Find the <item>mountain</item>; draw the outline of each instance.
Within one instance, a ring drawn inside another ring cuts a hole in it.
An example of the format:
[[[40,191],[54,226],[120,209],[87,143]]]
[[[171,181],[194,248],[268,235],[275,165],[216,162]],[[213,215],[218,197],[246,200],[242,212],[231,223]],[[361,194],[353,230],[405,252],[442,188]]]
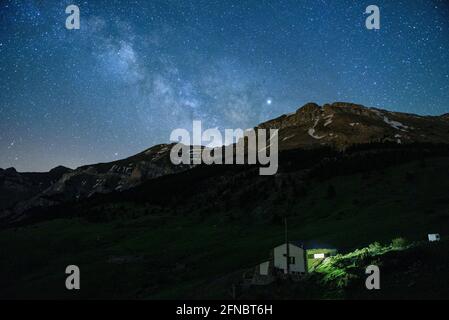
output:
[[[47,173],[17,173],[13,168],[0,171],[0,178],[3,199],[0,211],[0,219],[11,221],[17,221],[23,218],[23,213],[31,208],[52,206],[65,202],[87,198],[97,193],[108,193],[132,188],[149,179],[168,174],[182,171],[191,167],[187,165],[173,165],[170,161],[169,156],[171,145],[161,143],[131,157],[113,162],[82,166],[74,170],[58,167]]]
[[[449,114],[438,116],[421,116],[378,109],[350,103],[338,102],[321,106],[310,102],[295,112],[260,124],[254,129],[269,128],[279,129],[279,147],[280,151],[297,150],[307,150],[327,147],[337,150],[344,150],[352,146],[373,143],[391,143],[401,145],[417,143],[445,144],[449,142]],[[0,217],[4,223],[18,221],[26,217],[24,213],[33,208],[46,207],[89,198],[97,194],[107,194],[132,189],[147,181],[170,174],[174,174],[191,169],[194,165],[172,165],[169,156],[172,144],[159,144],[128,158],[112,162],[82,166],[74,170],[63,168],[56,168],[45,174],[32,174],[18,173],[13,169],[1,170],[0,177],[3,198],[0,210]]]
[[[96,193],[105,193],[129,189],[139,184],[143,181],[164,175],[177,172],[188,169],[190,166],[175,166],[170,162],[169,155],[172,145],[165,144],[161,144],[152,147],[131,157],[113,162],[82,166],[67,174],[42,193],[47,197],[58,197],[62,200],[72,200],[91,196]]]
[[[28,199],[48,188],[59,180],[63,175],[72,171],[71,169],[61,166],[59,166],[47,172],[41,173],[19,173],[13,168],[9,168],[5,170],[0,169],[0,212],[21,200]]]
[[[330,146],[340,149],[344,149],[351,145],[377,142],[414,143],[418,142],[427,143],[449,143],[449,114],[438,116],[422,116],[366,107],[351,103],[337,102],[332,104],[326,104],[322,107],[314,103],[309,103],[300,108],[295,112],[260,124],[257,128],[279,128],[279,149],[311,148],[319,146]]]
[[[447,116],[423,117],[350,105],[322,107],[308,104],[296,112],[259,125],[280,128],[279,170],[275,176],[260,176],[258,165],[201,165],[173,168],[168,158],[170,145],[156,146],[124,160],[81,167],[66,173],[33,198],[36,206],[6,216],[0,229],[0,262],[0,298],[80,298],[173,299],[192,298],[226,299],[232,291],[240,298],[280,297],[307,298],[373,297],[372,292],[364,289],[366,264],[379,264],[384,275],[379,297],[448,297],[449,287],[438,284],[449,283],[447,263],[444,259],[448,246],[449,224],[449,145],[445,135]],[[270,258],[272,249],[285,241],[284,216],[288,219],[289,239],[303,241],[307,246],[337,249],[340,254],[330,265],[323,265],[322,274],[315,274],[293,287],[280,281],[266,287],[248,287],[248,280],[254,273],[255,266]],[[64,271],[68,263],[75,263],[82,269],[85,286],[76,292],[64,289]],[[428,233],[440,233],[441,245],[426,242]],[[351,130],[356,117],[362,129],[353,137],[345,130]],[[400,252],[393,243],[417,244]],[[399,143],[397,133],[411,138]],[[337,134],[337,142],[321,135]],[[17,177],[14,169],[8,169],[8,176]],[[331,121],[326,109],[335,112]],[[96,186],[96,179],[107,179]]]
[[[287,297],[298,299],[310,297],[332,299],[345,297],[347,293],[354,297],[370,297],[375,293],[364,289],[365,267],[371,263],[381,267],[382,290],[377,290],[381,297],[449,297],[449,286],[440,285],[448,282],[447,241],[449,233],[449,160],[448,145],[380,143],[367,145],[355,146],[339,151],[322,148],[285,150],[279,153],[279,172],[274,176],[260,176],[256,166],[200,165],[185,171],[150,179],[131,189],[103,194],[97,194],[79,201],[27,212],[33,218],[13,227],[0,229],[0,298],[57,299],[227,299],[233,287],[238,298]],[[285,241],[283,218],[288,217],[289,239],[305,241],[306,245],[337,249],[342,256],[323,274],[300,283],[292,290],[283,282],[266,287],[248,287],[248,278],[254,274],[255,266],[270,258],[272,249]],[[379,255],[371,255],[372,250],[385,245],[400,237],[412,242],[427,241],[427,233],[440,233],[443,242],[441,247],[433,243],[402,252],[394,251]],[[84,286],[82,290],[66,290],[64,271],[69,262],[81,267]],[[320,283],[329,275],[335,275],[329,283]],[[336,289],[344,292],[329,296]]]

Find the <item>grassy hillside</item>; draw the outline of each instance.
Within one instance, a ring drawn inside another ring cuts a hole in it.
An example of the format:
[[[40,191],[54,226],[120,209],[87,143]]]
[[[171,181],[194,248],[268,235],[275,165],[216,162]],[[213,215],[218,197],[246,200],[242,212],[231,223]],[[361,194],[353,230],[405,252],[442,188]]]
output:
[[[289,233],[292,240],[303,240],[310,244],[336,248],[342,254],[375,242],[388,243],[394,238],[403,237],[411,241],[425,240],[427,233],[439,232],[444,237],[449,234],[449,158],[442,157],[410,162],[382,169],[325,178],[310,178],[301,183],[302,191],[294,190],[296,185],[282,185],[277,193],[281,198],[266,197],[243,209],[234,205],[214,207],[213,201],[206,209],[193,206],[168,208],[139,201],[117,201],[88,210],[100,210],[108,219],[94,221],[83,214],[79,217],[61,218],[0,231],[0,298],[141,298],[145,299],[174,298],[229,298],[228,292],[232,284],[238,281],[258,263],[268,258],[270,249],[283,241],[283,227],[278,218],[284,215],[289,215]],[[65,289],[65,267],[71,263],[81,268],[81,290],[74,292]],[[435,257],[446,252],[443,246],[433,248]],[[318,297],[322,297],[326,288],[312,283],[319,292]],[[363,292],[354,291],[352,297],[365,297]],[[297,298],[309,296],[299,292],[293,296]],[[428,276],[417,269],[417,275]],[[299,178],[293,174],[286,180]],[[283,199],[281,189],[288,195]],[[401,272],[400,266],[395,272]]]
[[[449,240],[436,243],[421,241],[410,243],[401,238],[393,239],[391,244],[383,245],[376,242],[364,247],[345,254],[339,254],[326,259],[317,267],[314,272],[296,282],[284,280],[279,280],[267,286],[253,286],[243,291],[240,298],[245,299],[384,299],[447,299],[449,295],[449,260],[444,253],[449,249]],[[380,290],[367,290],[365,283],[367,278],[366,267],[374,264],[379,267]]]

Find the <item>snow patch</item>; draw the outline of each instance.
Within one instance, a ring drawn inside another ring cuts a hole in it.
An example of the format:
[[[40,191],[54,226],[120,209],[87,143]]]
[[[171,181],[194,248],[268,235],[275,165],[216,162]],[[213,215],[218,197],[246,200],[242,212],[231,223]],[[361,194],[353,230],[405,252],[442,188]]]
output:
[[[95,184],[92,188],[94,189],[98,187],[102,186],[105,181],[104,179],[97,179]]]
[[[319,119],[318,118],[315,122],[313,127],[309,129],[308,128],[308,132],[309,136],[310,136],[315,139],[319,139],[318,140],[323,138],[326,136],[321,136],[315,135],[315,128],[318,123]]]
[[[392,127],[397,130],[406,131],[410,128],[398,121],[392,120],[390,119],[381,112],[378,110],[372,110],[373,112],[383,119],[384,122]]]
[[[296,135],[291,135],[289,136],[288,136],[282,139],[282,141],[284,141],[292,138]]]
[[[326,122],[324,123],[324,127],[326,127],[331,124],[332,124],[334,114],[331,114],[324,117],[325,120],[326,118]]]
[[[402,139],[400,138],[404,137],[400,134],[397,134],[393,137],[396,138],[396,141],[398,144],[402,144]]]
[[[408,128],[409,127],[397,121],[391,120],[388,117],[384,116],[383,118],[384,122],[388,124],[392,127],[397,130],[406,131]]]

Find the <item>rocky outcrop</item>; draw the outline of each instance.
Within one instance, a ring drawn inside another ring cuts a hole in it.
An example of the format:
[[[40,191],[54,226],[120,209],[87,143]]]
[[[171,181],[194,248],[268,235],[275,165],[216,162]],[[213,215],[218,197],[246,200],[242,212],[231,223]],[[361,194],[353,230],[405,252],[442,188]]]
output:
[[[300,108],[295,112],[261,124],[257,128],[279,128],[279,149],[310,148],[326,145],[340,149],[344,149],[351,145],[375,142],[394,142],[399,144],[417,142],[449,143],[449,126],[447,114],[439,117],[424,116],[395,112],[373,108],[369,108],[356,104],[341,102],[326,104],[322,107],[314,103],[309,103]]]

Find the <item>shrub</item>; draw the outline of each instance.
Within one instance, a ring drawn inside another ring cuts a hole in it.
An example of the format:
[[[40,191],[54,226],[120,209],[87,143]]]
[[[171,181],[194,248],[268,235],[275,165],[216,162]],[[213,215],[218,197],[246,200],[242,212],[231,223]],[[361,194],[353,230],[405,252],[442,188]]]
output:
[[[392,240],[391,245],[394,248],[403,248],[407,247],[408,243],[408,242],[405,238],[399,237]]]
[[[383,246],[378,242],[373,242],[375,243],[371,243],[368,248],[370,249],[368,250],[375,252],[373,253],[377,253],[380,252],[383,248]]]

